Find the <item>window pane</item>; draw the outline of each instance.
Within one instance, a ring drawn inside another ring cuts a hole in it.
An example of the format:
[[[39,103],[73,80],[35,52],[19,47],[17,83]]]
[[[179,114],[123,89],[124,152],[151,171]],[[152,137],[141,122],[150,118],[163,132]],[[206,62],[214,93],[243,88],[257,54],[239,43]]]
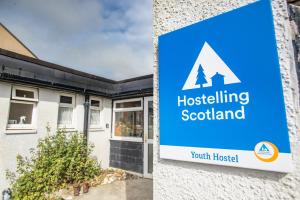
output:
[[[71,104],[72,104],[72,97],[66,96],[60,96],[60,103]]]
[[[140,101],[125,102],[120,103],[116,103],[116,108],[128,108],[137,107],[141,107],[141,101],[139,100]]]
[[[143,112],[141,111],[129,111],[127,112],[116,112],[115,115],[115,136],[135,137],[142,137],[143,131]]]
[[[100,112],[99,110],[95,110],[91,109],[90,118],[90,124],[93,125],[100,125]]]
[[[91,106],[94,107],[100,107],[100,101],[95,100],[91,100]]]
[[[12,103],[11,103],[10,106],[10,110],[8,124],[31,124],[32,122],[32,116],[33,108],[33,104]]]
[[[33,91],[29,91],[16,89],[16,97],[29,98],[34,98],[34,92]]]
[[[59,106],[58,117],[58,124],[61,125],[72,125],[73,109],[74,108],[60,107]]]

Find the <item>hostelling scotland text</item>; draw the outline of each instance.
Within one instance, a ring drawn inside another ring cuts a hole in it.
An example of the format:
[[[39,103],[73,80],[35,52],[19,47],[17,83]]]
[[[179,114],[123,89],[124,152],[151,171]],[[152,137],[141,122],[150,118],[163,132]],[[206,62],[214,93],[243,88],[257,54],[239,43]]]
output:
[[[196,97],[190,97],[190,98],[185,95],[181,96],[178,96],[178,107],[183,107],[181,119],[182,118],[183,121],[187,121],[192,120],[192,121],[199,120],[201,121],[206,120],[225,120],[238,119],[242,120],[246,118],[245,110],[245,106],[249,103],[249,92],[232,93],[228,93],[225,89],[224,91],[216,91],[214,95],[210,95],[208,96],[204,94]],[[195,112],[191,111],[188,109],[195,106],[211,106],[207,109]],[[224,104],[223,108],[230,108],[232,104],[232,109],[226,109],[218,110],[213,106],[217,104]],[[238,104],[240,106],[235,106]]]

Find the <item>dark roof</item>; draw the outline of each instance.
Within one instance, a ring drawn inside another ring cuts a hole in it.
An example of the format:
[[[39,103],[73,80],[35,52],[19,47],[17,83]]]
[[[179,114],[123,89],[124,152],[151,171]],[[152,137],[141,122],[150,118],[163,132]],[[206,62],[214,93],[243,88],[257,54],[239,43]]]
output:
[[[0,55],[5,55],[5,56],[20,60],[25,61],[29,63],[40,65],[41,67],[45,67],[58,70],[85,77],[92,79],[103,81],[111,83],[115,83],[116,81],[97,76],[87,73],[70,68],[66,67],[60,65],[37,59],[20,54],[11,51],[5,50],[0,48]]]
[[[1,26],[11,35],[26,49],[27,50],[36,58],[38,58],[26,45],[13,34],[9,29],[0,22],[0,26]]]
[[[123,96],[142,95],[152,95],[153,87],[153,75],[148,75],[117,81],[94,75],[76,70],[66,67],[41,60],[26,56],[2,49],[0,49],[0,65],[3,69],[0,69],[0,80],[25,83],[48,87],[65,89],[80,92],[116,98]]]

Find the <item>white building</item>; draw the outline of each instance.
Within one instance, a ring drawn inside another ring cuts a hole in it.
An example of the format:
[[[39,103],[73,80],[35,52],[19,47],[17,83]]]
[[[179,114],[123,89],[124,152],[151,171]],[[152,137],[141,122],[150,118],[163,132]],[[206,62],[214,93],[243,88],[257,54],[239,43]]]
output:
[[[95,145],[94,154],[101,162],[102,168],[114,167],[137,173],[146,177],[151,177],[152,171],[153,108],[152,102],[153,76],[149,75],[121,81],[114,81],[68,68],[2,49],[0,49],[0,147],[0,187],[1,191],[9,186],[5,176],[5,169],[14,170],[16,166],[16,154],[29,155],[29,149],[36,146],[38,139],[45,137],[49,129],[52,135],[58,128],[64,128],[70,132],[78,131],[87,135],[89,141]]]

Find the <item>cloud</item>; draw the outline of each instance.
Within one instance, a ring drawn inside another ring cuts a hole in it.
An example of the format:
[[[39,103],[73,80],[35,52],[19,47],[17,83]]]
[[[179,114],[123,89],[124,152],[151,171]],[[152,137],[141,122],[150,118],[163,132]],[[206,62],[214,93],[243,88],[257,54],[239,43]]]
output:
[[[36,54],[41,59],[74,68],[83,71],[118,80],[152,73],[152,0],[91,0],[87,1],[75,0],[54,0],[50,1],[42,0],[0,0],[0,20]]]

